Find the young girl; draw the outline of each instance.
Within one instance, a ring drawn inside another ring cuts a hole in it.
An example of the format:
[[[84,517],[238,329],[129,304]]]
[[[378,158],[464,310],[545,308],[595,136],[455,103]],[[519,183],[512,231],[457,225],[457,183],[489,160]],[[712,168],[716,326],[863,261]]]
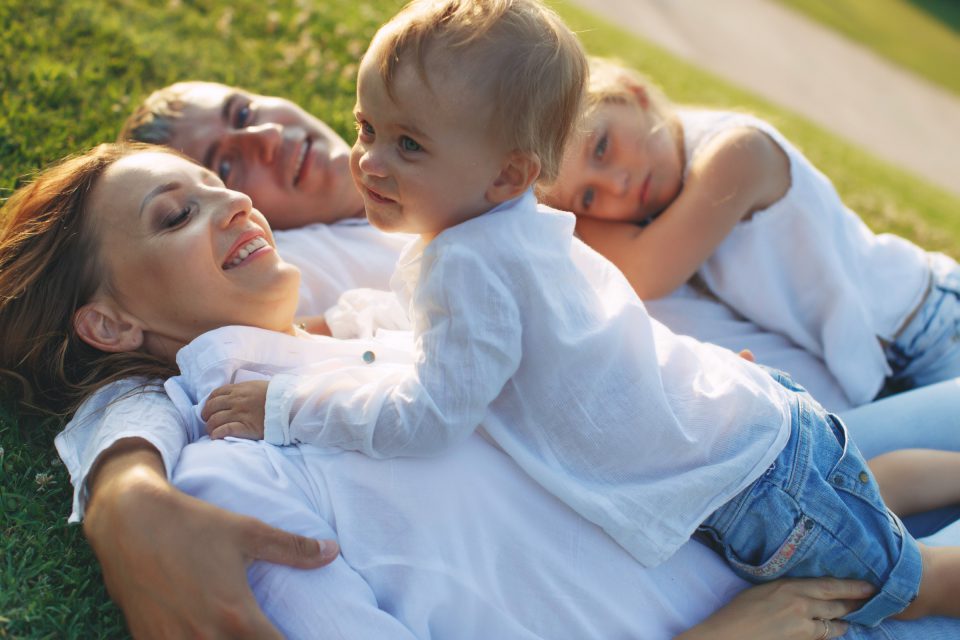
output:
[[[642,299],[667,295],[696,273],[715,295],[758,325],[784,334],[825,361],[854,406],[873,400],[888,382],[888,391],[929,384],[959,375],[960,269],[947,255],[928,253],[896,235],[875,235],[842,202],[828,179],[769,124],[747,115],[716,111],[675,109],[633,71],[603,60],[593,60],[588,101],[580,137],[567,150],[556,186],[543,191],[546,202],[579,215],[578,230],[584,240],[620,266]]]

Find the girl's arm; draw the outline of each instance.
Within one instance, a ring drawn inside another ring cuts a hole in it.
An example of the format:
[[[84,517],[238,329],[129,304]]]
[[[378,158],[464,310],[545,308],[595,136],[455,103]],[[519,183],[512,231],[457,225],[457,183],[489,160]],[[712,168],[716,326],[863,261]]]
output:
[[[317,541],[280,531],[254,519],[233,514],[183,494],[168,483],[162,459],[156,449],[144,439],[128,438],[118,441],[101,455],[87,480],[90,493],[84,525],[85,534],[101,564],[107,590],[124,612],[131,634],[138,638],[203,637],[208,638],[282,638],[261,612],[247,584],[246,567],[254,558],[304,568],[320,567],[332,561],[337,555],[336,543]]]
[[[689,279],[737,224],[754,212],[766,208],[784,196],[790,185],[789,160],[780,147],[764,133],[756,129],[744,127],[721,133],[711,142],[691,168],[679,196],[650,224],[642,229],[635,224],[578,217],[577,232],[583,240],[614,263],[626,276],[640,297],[650,299],[667,295]]]
[[[871,595],[875,589],[868,583],[827,578],[812,579],[784,579],[747,589],[700,624],[677,637],[677,640],[739,640],[746,638],[761,640],[807,640],[820,637],[826,628],[830,639],[845,634],[848,624],[838,619],[863,605],[861,600]],[[821,619],[830,622],[825,626]]]
[[[925,449],[904,449],[873,457],[868,463],[876,478],[883,498],[888,508],[901,517],[943,507],[960,504],[960,452]]]

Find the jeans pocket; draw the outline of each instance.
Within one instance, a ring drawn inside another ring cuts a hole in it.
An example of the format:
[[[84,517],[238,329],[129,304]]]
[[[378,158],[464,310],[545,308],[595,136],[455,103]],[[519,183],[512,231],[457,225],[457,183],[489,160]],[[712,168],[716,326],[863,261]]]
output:
[[[802,560],[819,535],[820,525],[804,513],[794,499],[779,488],[761,479],[754,486],[749,497],[739,505],[737,514],[731,521],[718,511],[701,526],[700,537],[724,558],[737,574],[750,581],[761,582],[773,580],[783,576]],[[716,526],[724,522],[722,529]]]

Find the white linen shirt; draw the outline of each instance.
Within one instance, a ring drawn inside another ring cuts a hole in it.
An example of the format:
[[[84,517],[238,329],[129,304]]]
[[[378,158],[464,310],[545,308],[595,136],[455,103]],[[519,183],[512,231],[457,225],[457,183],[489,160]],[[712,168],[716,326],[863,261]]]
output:
[[[650,317],[622,274],[601,256],[573,237],[574,216],[537,205],[531,192],[476,218],[446,230],[427,245],[415,240],[403,253],[393,282],[402,303],[408,301],[416,346],[413,368],[384,369],[358,380],[334,370],[307,378],[276,377],[269,383],[267,428],[275,443],[305,442],[358,450],[375,457],[432,454],[464,439],[482,423],[487,434],[542,486],[606,531],[644,565],[654,565],[669,557],[710,513],[762,474],[783,447],[789,432],[788,393],[765,372],[724,349],[674,335]]]

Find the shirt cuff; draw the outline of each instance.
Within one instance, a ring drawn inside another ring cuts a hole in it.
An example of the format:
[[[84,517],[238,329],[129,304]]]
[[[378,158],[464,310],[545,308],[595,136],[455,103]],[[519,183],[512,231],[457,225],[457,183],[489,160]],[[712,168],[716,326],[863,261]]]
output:
[[[270,444],[279,445],[291,445],[290,426],[290,418],[292,407],[296,397],[296,384],[298,380],[297,376],[282,374],[277,374],[270,381],[268,387],[265,406],[264,427],[264,440]]]

